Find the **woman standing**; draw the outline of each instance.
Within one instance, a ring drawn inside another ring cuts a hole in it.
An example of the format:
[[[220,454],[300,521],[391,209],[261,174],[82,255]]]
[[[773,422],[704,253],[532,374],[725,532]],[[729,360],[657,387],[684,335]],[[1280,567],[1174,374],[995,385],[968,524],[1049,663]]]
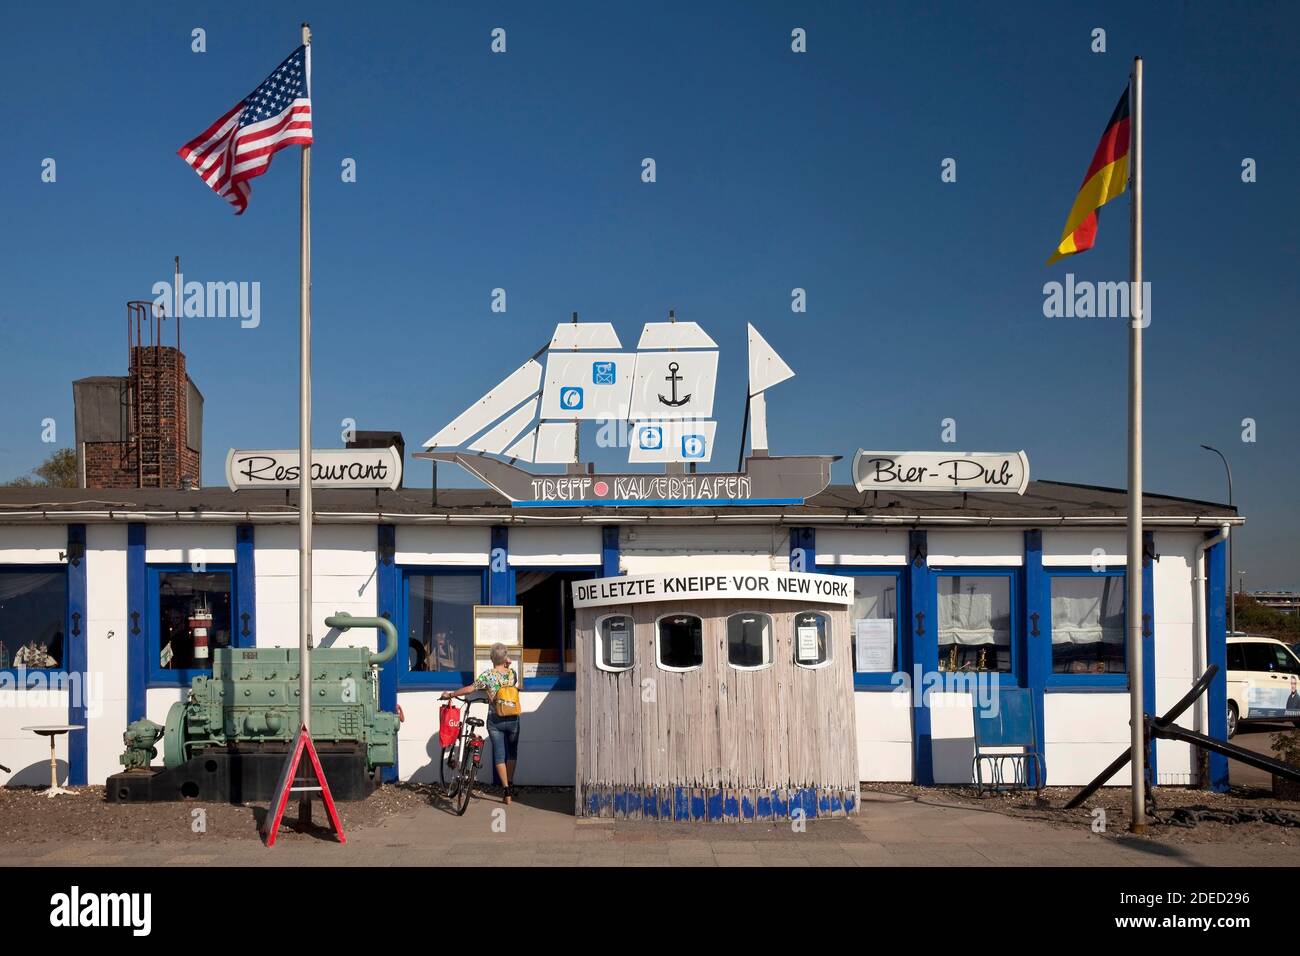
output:
[[[457,690],[444,692],[440,696],[444,700],[482,690],[488,694],[489,711],[486,726],[492,744],[495,767],[503,786],[503,797],[506,804],[512,803],[513,793],[511,783],[516,767],[520,725],[519,710],[518,675],[511,665],[507,647],[501,643],[494,643],[490,650],[491,668],[481,673],[473,683]]]

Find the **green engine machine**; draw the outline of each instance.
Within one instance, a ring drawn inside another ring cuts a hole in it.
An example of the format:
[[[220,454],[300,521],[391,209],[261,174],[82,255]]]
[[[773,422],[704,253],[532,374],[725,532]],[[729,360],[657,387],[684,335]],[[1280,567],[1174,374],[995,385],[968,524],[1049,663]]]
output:
[[[195,677],[186,701],[172,704],[163,727],[144,718],[130,723],[124,735],[126,750],[119,759],[126,770],[108,779],[108,799],[121,801],[177,799],[188,796],[241,801],[269,799],[297,728],[299,709],[299,653],[297,648],[217,648],[213,650],[212,675]],[[378,709],[378,669],[397,653],[397,630],[387,618],[359,618],[341,612],[324,621],[332,628],[375,627],[387,638],[380,652],[354,647],[319,648],[311,651],[311,733],[335,799],[363,798],[378,781],[378,769],[395,764],[399,715]],[[150,768],[161,737],[164,769]]]

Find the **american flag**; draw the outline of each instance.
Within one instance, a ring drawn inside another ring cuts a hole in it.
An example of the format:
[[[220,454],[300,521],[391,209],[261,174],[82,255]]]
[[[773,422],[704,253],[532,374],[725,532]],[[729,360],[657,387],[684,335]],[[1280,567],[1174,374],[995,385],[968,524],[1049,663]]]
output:
[[[247,97],[226,113],[202,133],[183,146],[178,153],[212,189],[235,206],[237,216],[246,210],[251,192],[250,180],[266,172],[275,153],[286,146],[312,144],[310,89],[310,48],[304,45],[295,50],[280,66]]]

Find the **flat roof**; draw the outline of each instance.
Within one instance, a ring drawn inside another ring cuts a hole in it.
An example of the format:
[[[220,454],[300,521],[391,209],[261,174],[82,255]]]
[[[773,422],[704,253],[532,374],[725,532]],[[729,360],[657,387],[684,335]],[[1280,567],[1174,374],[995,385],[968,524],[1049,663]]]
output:
[[[397,490],[315,489],[312,504],[320,523],[392,521],[396,523],[528,523],[533,524],[630,523],[655,521],[802,524],[924,525],[947,524],[998,525],[1123,525],[1126,519],[1127,495],[1123,489],[1042,480],[1030,482],[1025,494],[940,492],[907,493],[859,492],[852,486],[834,484],[802,505],[772,506],[516,508],[493,489],[438,488],[402,488]],[[297,490],[232,490],[219,486],[194,490],[162,489],[105,490],[38,487],[0,487],[0,524],[58,521],[248,521],[256,523],[289,523],[297,520]],[[1244,523],[1234,506],[1149,493],[1144,495],[1144,516],[1149,525],[1212,526]]]

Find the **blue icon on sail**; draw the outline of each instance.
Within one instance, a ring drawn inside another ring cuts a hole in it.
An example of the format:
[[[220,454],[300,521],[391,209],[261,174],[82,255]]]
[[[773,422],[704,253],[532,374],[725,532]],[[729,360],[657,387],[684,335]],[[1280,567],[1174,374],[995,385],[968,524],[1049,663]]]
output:
[[[640,449],[655,451],[662,449],[662,429],[657,426],[649,426],[642,429],[640,435]]]
[[[707,447],[705,436],[701,434],[687,434],[682,436],[681,443],[681,451],[683,459],[704,459]]]
[[[574,411],[582,409],[584,404],[583,389],[580,387],[562,387],[560,391],[560,395],[559,399],[561,408],[570,411]]]
[[[616,363],[612,361],[599,361],[593,362],[592,371],[593,384],[598,385],[612,385],[616,384]]]

